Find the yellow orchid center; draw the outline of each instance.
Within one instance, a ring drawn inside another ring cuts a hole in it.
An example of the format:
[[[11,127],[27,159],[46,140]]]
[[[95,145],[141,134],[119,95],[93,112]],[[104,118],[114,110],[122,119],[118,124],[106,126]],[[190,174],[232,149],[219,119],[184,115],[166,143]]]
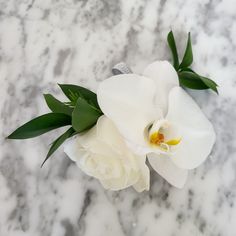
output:
[[[173,146],[177,145],[181,142],[181,138],[173,139],[171,139],[167,141],[165,141],[165,137],[164,134],[157,131],[157,132],[152,133],[149,138],[149,140],[150,144],[155,145],[162,147],[167,145],[169,146]]]
[[[164,142],[164,134],[157,132],[155,132],[150,135],[150,139],[149,140],[151,144],[159,145]]]

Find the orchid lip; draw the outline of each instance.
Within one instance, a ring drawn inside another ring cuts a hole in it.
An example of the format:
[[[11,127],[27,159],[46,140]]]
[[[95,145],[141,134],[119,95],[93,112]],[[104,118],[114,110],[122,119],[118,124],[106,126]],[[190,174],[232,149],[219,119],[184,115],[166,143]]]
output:
[[[148,136],[147,140],[148,142],[152,147],[160,149],[162,151],[167,152],[171,152],[174,146],[176,146],[181,143],[182,138],[180,137],[173,136],[169,137],[170,135],[168,134],[174,132],[171,130],[172,126],[167,120],[163,119],[156,121],[148,127]]]

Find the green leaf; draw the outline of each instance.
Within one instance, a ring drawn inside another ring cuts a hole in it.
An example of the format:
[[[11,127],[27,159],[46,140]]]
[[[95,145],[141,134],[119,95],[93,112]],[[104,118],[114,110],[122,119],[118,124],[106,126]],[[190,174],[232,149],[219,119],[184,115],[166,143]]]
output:
[[[214,81],[208,78],[201,76],[200,77],[201,79],[208,87],[209,88],[211,89],[218,94],[217,86],[218,86]]]
[[[181,72],[178,73],[180,81],[180,85],[182,82],[182,85],[186,87],[189,86],[196,86],[201,88],[192,88],[195,89],[211,89],[218,94],[218,90],[217,89],[218,85],[212,80],[206,77],[200,75],[196,73],[190,68],[183,68]],[[199,80],[199,81],[195,81],[195,80]],[[200,80],[202,82],[199,82]],[[190,79],[191,81],[188,80]],[[194,81],[192,80],[195,79]],[[208,88],[203,88],[206,87]]]
[[[182,68],[187,67],[191,65],[193,61],[193,56],[191,42],[191,36],[189,32],[188,34],[188,39],[186,48],[183,59],[179,67],[180,68]]]
[[[66,105],[60,101],[55,98],[55,97],[50,94],[44,94],[44,97],[46,102],[48,106],[51,110],[52,112],[57,113],[63,113],[71,116],[72,114],[73,109],[67,105]]]
[[[178,73],[179,77],[180,86],[185,87],[192,89],[199,90],[204,90],[209,88],[199,77],[198,75],[192,72],[184,71]]]
[[[70,101],[74,102],[74,105],[76,105],[77,99],[80,98],[84,99],[89,103],[97,108],[99,108],[99,106],[97,100],[97,95],[93,92],[87,89],[76,85],[66,84],[59,84],[59,85],[63,92],[69,99]]]
[[[44,164],[55,151],[63,144],[66,139],[74,135],[75,132],[73,128],[72,127],[70,128],[64,133],[60,136],[52,143],[50,148],[48,152],[46,157],[41,166],[41,168]]]
[[[85,100],[81,98],[80,97],[77,101],[76,105],[72,114],[72,126],[76,131],[81,132],[86,130],[90,128],[94,125],[95,125],[98,119],[102,114],[103,113],[96,109],[92,106]]]
[[[187,67],[188,68],[182,68],[178,71],[180,72],[184,71],[191,72],[195,73],[192,69]]]
[[[179,63],[178,54],[177,50],[174,36],[172,31],[171,30],[168,34],[167,38],[168,44],[171,50],[173,59],[173,65],[176,70],[177,71],[179,67]]]
[[[190,68],[182,68],[181,72],[182,71],[186,71],[194,73],[195,75],[199,76],[199,79],[202,80],[203,83],[210,89],[211,89],[218,94],[218,90],[217,89],[218,85],[212,80],[206,77],[200,75],[195,72]]]
[[[57,128],[71,124],[71,117],[67,115],[60,113],[49,113],[38,117],[26,123],[17,129],[11,134],[6,138],[11,139],[26,139],[35,137],[43,134]]]

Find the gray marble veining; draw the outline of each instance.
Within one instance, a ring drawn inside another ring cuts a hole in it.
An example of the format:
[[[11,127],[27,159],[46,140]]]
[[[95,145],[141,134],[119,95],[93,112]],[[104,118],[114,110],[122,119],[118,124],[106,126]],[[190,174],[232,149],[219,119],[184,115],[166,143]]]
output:
[[[34,0],[0,0],[0,100],[1,114],[0,128],[1,132],[0,171],[0,236],[111,236],[155,236],[159,235],[174,236],[236,236],[236,122],[236,13],[234,0],[213,0],[193,1],[175,0],[171,1],[163,0],[50,0],[46,1]],[[75,83],[96,90],[97,83],[111,75],[111,67],[123,60],[137,73],[141,72],[145,66],[156,59],[170,59],[165,37],[171,28],[174,30],[180,49],[184,49],[187,32],[191,31],[193,39],[194,59],[194,68],[203,74],[207,74],[219,84],[219,96],[207,91],[198,92],[189,91],[213,123],[217,133],[217,141],[210,158],[199,168],[190,172],[187,184],[183,190],[174,189],[157,174],[152,174],[150,191],[139,194],[130,188],[119,192],[105,191],[96,180],[85,175],[60,150],[48,161],[43,169],[39,168],[47,152],[48,145],[59,132],[57,131],[32,140],[10,141],[3,139],[16,127],[34,117],[48,111],[41,94],[50,92],[62,98],[57,83]]]

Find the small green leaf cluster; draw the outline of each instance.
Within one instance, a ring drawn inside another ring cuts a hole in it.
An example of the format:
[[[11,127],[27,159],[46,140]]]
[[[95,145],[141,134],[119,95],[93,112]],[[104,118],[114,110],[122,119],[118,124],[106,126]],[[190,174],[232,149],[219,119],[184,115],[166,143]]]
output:
[[[78,133],[84,132],[89,129],[95,125],[99,117],[103,114],[98,104],[97,99],[97,95],[91,91],[85,88],[79,86],[68,84],[59,84],[60,88],[69,100],[70,101],[64,102],[60,101],[50,94],[44,94],[45,100],[51,112],[37,117],[30,121],[24,124],[18,128],[6,138],[11,139],[24,139],[33,138],[55,129],[65,126],[71,126],[55,140],[52,143],[45,159],[42,164],[43,165],[48,159],[61,145],[67,139]]]
[[[190,67],[193,61],[193,55],[192,51],[191,36],[189,32],[188,37],[187,44],[183,58],[181,64],[179,61],[178,53],[176,45],[174,36],[172,31],[170,31],[167,37],[168,44],[170,48],[172,54],[173,60],[173,65],[178,74],[180,86],[192,89],[199,90],[211,89],[215,92],[218,93],[217,87],[219,86],[214,82],[214,81],[210,79],[200,75],[191,69]]]

